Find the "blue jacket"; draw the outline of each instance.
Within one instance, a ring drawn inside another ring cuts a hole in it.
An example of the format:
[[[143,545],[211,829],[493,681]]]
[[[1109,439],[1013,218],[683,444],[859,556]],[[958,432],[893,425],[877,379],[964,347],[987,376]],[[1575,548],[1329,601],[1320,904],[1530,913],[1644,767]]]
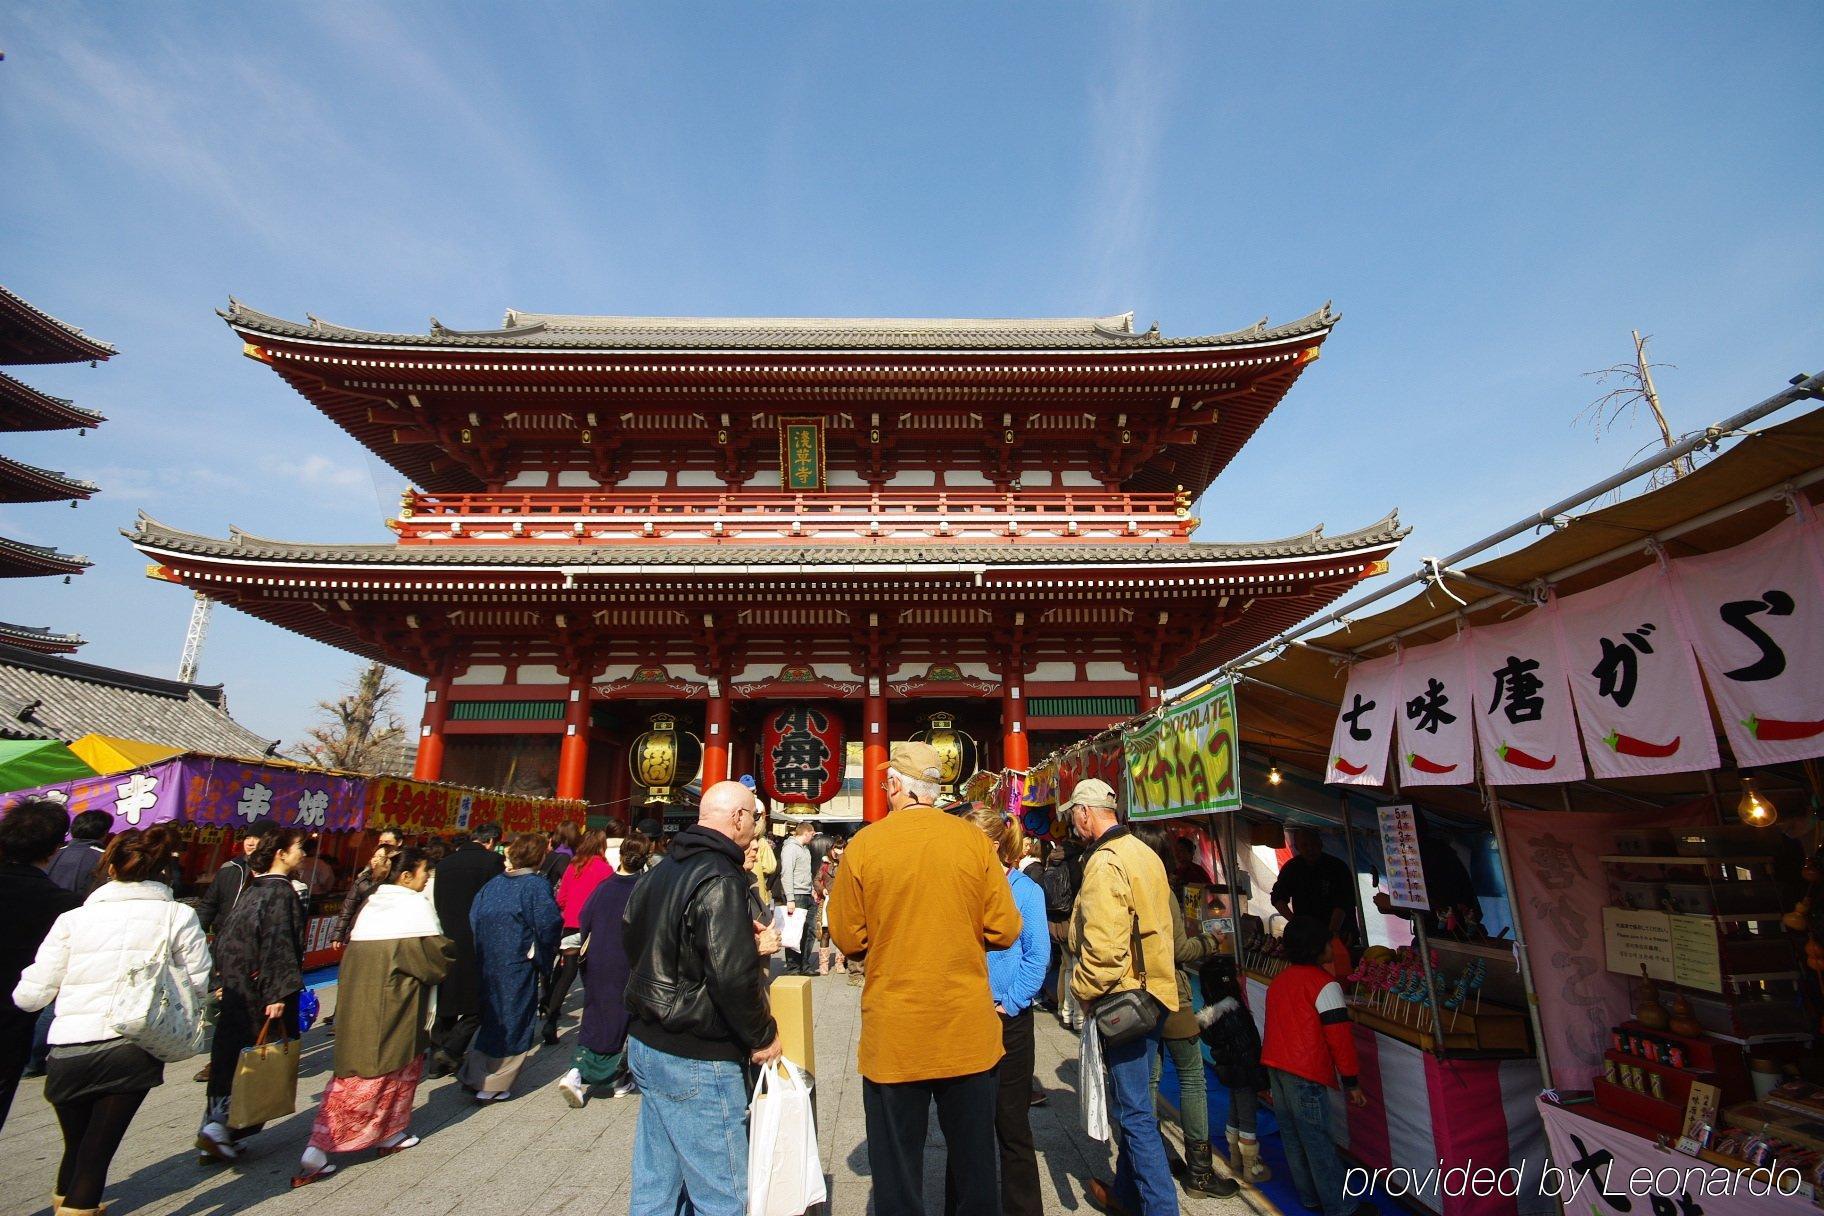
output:
[[[1051,945],[1042,888],[1022,872],[1015,870],[1008,875],[1013,899],[1022,919],[1022,928],[1017,944],[1006,949],[990,951],[987,956],[990,987],[994,999],[1010,1017],[1018,1015],[1033,1003],[1042,988],[1049,962]]]

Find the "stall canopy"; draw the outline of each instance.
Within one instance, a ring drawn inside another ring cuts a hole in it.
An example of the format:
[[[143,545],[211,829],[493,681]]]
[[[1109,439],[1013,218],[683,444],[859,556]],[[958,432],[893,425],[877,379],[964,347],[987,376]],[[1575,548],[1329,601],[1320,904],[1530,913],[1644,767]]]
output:
[[[60,742],[45,740],[0,740],[0,793],[53,784],[93,776],[95,770]]]
[[[1352,661],[1369,660],[1451,638],[1460,628],[1492,626],[1527,614],[1531,595],[1548,589],[1564,597],[1614,582],[1657,561],[1656,547],[1671,559],[1725,550],[1761,535],[1788,518],[1790,495],[1814,503],[1824,498],[1824,410],[1815,410],[1788,422],[1753,432],[1694,472],[1624,501],[1541,525],[1547,534],[1523,548],[1462,569],[1439,569],[1422,594],[1372,615],[1346,615],[1338,629],[1290,643],[1276,656],[1241,669],[1238,674],[1243,746],[1251,753],[1322,773]],[[1668,805],[1709,793],[1705,773],[1612,780],[1579,786],[1579,805],[1588,810]],[[1472,815],[1481,802],[1475,789],[1428,787],[1427,801]],[[1547,796],[1538,790],[1503,791],[1503,800],[1518,806]]]
[[[162,744],[90,733],[69,743],[69,749],[85,762],[97,775],[109,775],[153,764],[180,754],[183,749]]]

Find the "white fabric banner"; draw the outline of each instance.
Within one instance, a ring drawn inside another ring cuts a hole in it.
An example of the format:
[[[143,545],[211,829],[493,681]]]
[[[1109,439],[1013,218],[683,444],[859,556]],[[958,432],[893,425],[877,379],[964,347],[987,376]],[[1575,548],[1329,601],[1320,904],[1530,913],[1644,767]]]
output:
[[[1401,787],[1471,784],[1475,778],[1475,746],[1472,708],[1473,699],[1467,645],[1460,634],[1447,641],[1405,651],[1400,667],[1400,708],[1397,716],[1398,766]]]
[[[1558,605],[1554,600],[1509,623],[1469,630],[1474,682],[1472,686],[1478,744],[1483,766],[1491,785],[1514,785],[1580,780],[1586,772],[1555,622]]]
[[[1824,755],[1824,581],[1818,525],[1805,505],[1800,514],[1751,541],[1724,551],[1676,560],[1673,564],[1673,584],[1699,660],[1739,767],[1751,767]]]
[[[1351,785],[1378,786],[1384,784],[1399,687],[1398,654],[1353,665],[1333,734],[1327,783]]]
[[[1680,615],[1673,609],[1669,574],[1657,563],[1628,576],[1560,601],[1557,621],[1579,726],[1592,775],[1604,779],[1709,770],[1719,767],[1718,746],[1696,661]]]

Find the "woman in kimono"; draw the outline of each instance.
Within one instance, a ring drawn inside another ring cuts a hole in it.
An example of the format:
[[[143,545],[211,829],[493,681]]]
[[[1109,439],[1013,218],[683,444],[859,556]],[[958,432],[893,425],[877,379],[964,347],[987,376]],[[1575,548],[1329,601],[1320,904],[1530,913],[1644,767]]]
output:
[[[292,1187],[301,1187],[337,1171],[328,1155],[376,1147],[383,1156],[399,1152],[420,1143],[407,1130],[429,1043],[427,1027],[431,995],[454,961],[454,944],[443,933],[432,905],[423,893],[430,876],[429,858],[422,850],[406,847],[394,857],[389,884],[375,888],[353,923],[340,967],[333,1078],[325,1093]]]
[[[631,965],[622,939],[622,917],[652,848],[644,835],[635,830],[622,839],[620,850],[625,869],[610,876],[593,890],[581,911],[577,928],[583,943],[581,962],[585,998],[578,1048],[572,1069],[558,1082],[565,1101],[574,1108],[583,1108],[593,1087],[613,1085],[611,1096],[620,1097],[639,1092],[624,1064],[624,1052],[629,1016],[623,1000]]]
[[[263,1030],[274,1039],[297,1038],[298,998],[304,986],[301,967],[305,940],[305,909],[290,876],[304,860],[304,832],[287,829],[268,834],[247,860],[253,877],[217,928],[214,949],[221,1007],[214,1033],[205,1115],[195,1143],[204,1160],[231,1161],[240,1156],[239,1142],[261,1130],[262,1125],[240,1128],[229,1127],[230,1098],[241,1051],[254,1045]]]
[[[525,832],[515,837],[507,851],[507,871],[486,882],[469,912],[481,987],[481,1026],[457,1076],[481,1103],[505,1100],[538,1035],[540,1016],[538,1000],[539,977],[550,972],[562,934],[562,917],[550,886],[538,870],[548,848],[544,835]]]

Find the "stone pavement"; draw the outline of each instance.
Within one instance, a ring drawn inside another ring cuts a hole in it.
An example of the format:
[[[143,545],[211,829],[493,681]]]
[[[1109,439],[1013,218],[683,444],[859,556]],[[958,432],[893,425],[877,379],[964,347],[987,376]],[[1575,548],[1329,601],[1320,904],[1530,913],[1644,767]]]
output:
[[[328,1076],[332,1041],[318,1028],[305,1037],[298,1114],[268,1127],[235,1166],[199,1165],[191,1145],[203,1103],[202,1087],[189,1080],[202,1061],[167,1067],[167,1082],[150,1094],[115,1161],[107,1197],[114,1216],[201,1216],[245,1212],[269,1216],[310,1211],[315,1216],[519,1216],[591,1216],[628,1211],[631,1151],[639,1099],[594,1099],[583,1111],[569,1109],[555,1088],[574,1051],[575,997],[561,1047],[540,1050],[522,1072],[520,1097],[482,1108],[448,1078],[421,1086],[412,1128],[424,1141],[407,1153],[380,1160],[370,1152],[342,1157],[338,1174],[295,1192],[288,1185]],[[837,975],[814,982],[820,1149],[831,1189],[830,1216],[859,1216],[871,1210],[860,1079],[854,1071],[860,992]],[[1031,1112],[1047,1213],[1093,1213],[1081,1190],[1087,1177],[1112,1175],[1111,1152],[1077,1131],[1075,1038],[1044,1012],[1037,1014],[1037,1075],[1052,1100]],[[62,1145],[53,1111],[42,1099],[42,1080],[26,1080],[0,1137],[0,1213],[21,1216],[49,1211],[48,1193]],[[1273,1207],[1253,1191],[1234,1199],[1184,1201],[1187,1215],[1272,1216]],[[933,1111],[926,1189],[928,1210],[941,1213],[943,1153]],[[326,1014],[334,1005],[332,987],[321,992]]]

